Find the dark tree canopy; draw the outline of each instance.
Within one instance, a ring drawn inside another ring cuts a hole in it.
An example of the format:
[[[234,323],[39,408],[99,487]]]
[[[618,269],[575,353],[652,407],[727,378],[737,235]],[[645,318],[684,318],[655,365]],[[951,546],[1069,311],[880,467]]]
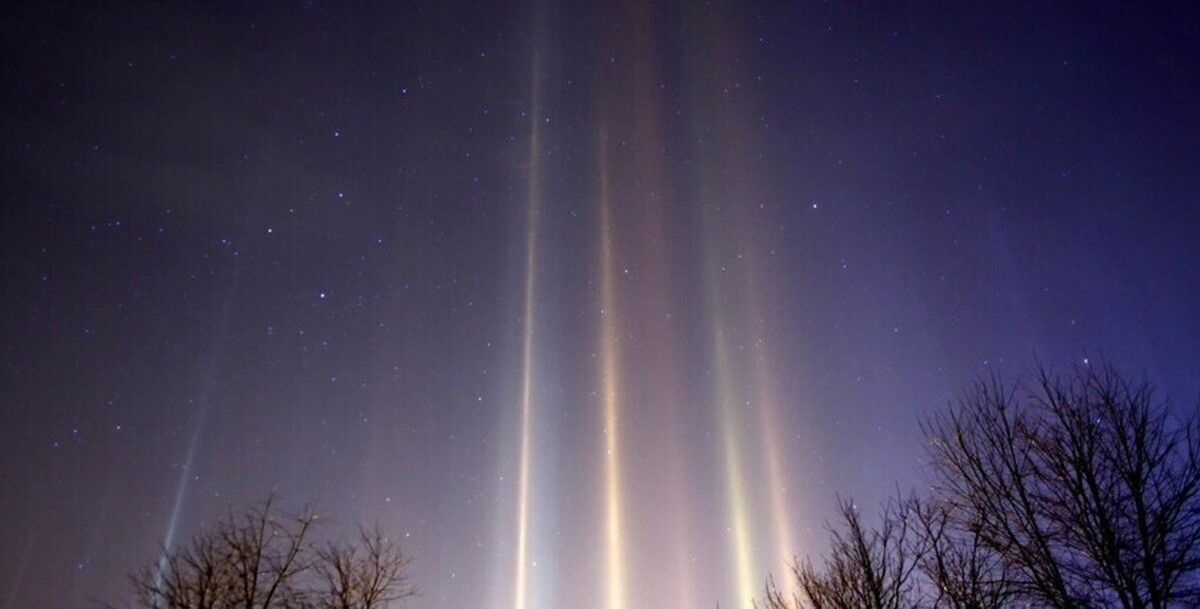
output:
[[[195,535],[187,544],[165,549],[161,557],[132,576],[137,608],[151,609],[382,609],[395,606],[416,593],[407,576],[408,559],[396,544],[376,529],[361,529],[356,543],[319,541],[313,536],[320,519],[310,507],[296,515],[281,514],[270,498],[262,504],[228,516],[212,528]]]
[[[823,565],[818,567],[807,561],[793,565],[792,574],[799,590],[789,598],[771,583],[767,585],[765,605],[770,608],[797,606],[806,601],[813,609],[903,609],[914,593],[916,558],[910,549],[915,531],[911,527],[912,522],[900,512],[907,507],[906,502],[897,500],[883,506],[881,512],[881,526],[869,530],[863,523],[857,506],[851,500],[839,499],[837,509],[840,527],[830,527],[831,547]]]
[[[1159,609],[1200,606],[1200,427],[1195,408],[1181,417],[1144,381],[1133,381],[1106,365],[1081,366],[1064,376],[1041,369],[1023,382],[1010,383],[994,377],[973,383],[947,410],[931,415],[922,422],[930,456],[931,482],[928,495],[884,507],[878,528],[866,528],[848,502],[840,504],[841,528],[832,528],[831,549],[822,568],[797,563],[793,574],[801,594],[789,600],[768,584],[764,603],[769,607],[946,607],[968,609],[1031,606],[1062,608],[1117,607],[1124,609]]]

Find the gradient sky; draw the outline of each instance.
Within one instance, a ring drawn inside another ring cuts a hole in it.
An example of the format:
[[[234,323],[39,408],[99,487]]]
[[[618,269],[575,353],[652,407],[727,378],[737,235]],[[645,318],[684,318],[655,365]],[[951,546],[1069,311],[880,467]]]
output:
[[[285,506],[314,502],[333,519],[331,535],[377,521],[412,553],[419,608],[552,608],[741,607],[787,556],[819,553],[836,492],[868,504],[922,479],[918,415],[940,407],[977,374],[1024,374],[1038,359],[1062,367],[1103,355],[1191,408],[1200,384],[1200,13],[1191,3],[674,2],[123,2],[99,8],[69,3],[13,2],[0,9],[0,273],[0,607],[72,607],[124,598],[127,573],[224,513],[277,492]]]

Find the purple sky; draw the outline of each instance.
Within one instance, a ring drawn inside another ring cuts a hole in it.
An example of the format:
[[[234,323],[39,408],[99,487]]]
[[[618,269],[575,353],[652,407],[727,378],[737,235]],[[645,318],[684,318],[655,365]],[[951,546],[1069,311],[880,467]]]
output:
[[[560,2],[365,2],[76,4],[19,2],[0,8],[0,272],[4,273],[0,322],[0,608],[77,606],[126,598],[126,574],[225,513],[276,493],[289,508],[314,502],[333,519],[329,535],[378,521],[413,555],[418,608],[550,608],[741,607],[787,556],[819,553],[836,492],[868,505],[922,480],[919,414],[940,407],[979,374],[1023,375],[1040,360],[1061,368],[1103,356],[1190,407],[1200,386],[1200,13],[1192,5],[1091,3]]]

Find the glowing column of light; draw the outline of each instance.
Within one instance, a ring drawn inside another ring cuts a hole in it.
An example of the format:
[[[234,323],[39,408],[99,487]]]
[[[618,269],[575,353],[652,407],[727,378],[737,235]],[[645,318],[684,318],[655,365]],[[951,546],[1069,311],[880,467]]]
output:
[[[710,241],[707,253],[706,276],[710,305],[712,309],[711,326],[715,372],[715,391],[721,431],[727,509],[730,520],[730,543],[734,561],[738,606],[749,604],[757,593],[756,575],[751,552],[749,512],[743,462],[737,402],[733,385],[734,372],[730,360],[728,340],[722,328],[724,313],[720,267],[716,245]],[[706,227],[716,226],[712,218],[707,218]]]
[[[717,182],[701,186],[701,203],[702,212],[701,235],[706,242],[705,251],[704,275],[710,318],[713,363],[715,370],[714,391],[719,418],[726,498],[726,509],[729,520],[730,543],[734,564],[737,606],[750,606],[759,590],[756,582],[758,577],[751,550],[750,514],[741,442],[741,424],[735,386],[735,372],[731,363],[729,340],[724,331],[727,316],[724,290],[728,285],[723,279],[725,269],[720,259],[721,224],[715,216],[719,208],[711,198]],[[707,177],[715,174],[703,174]]]
[[[623,557],[622,487],[621,482],[619,399],[619,377],[617,343],[615,268],[612,231],[610,182],[608,166],[606,133],[601,129],[600,178],[600,269],[601,321],[600,338],[602,399],[603,403],[605,527],[606,608],[611,609],[623,609],[625,605],[625,585]]]
[[[747,504],[747,492],[743,474],[745,466],[742,459],[737,408],[732,389],[732,374],[726,341],[718,325],[718,320],[714,319],[713,328],[715,347],[718,404],[721,414],[722,440],[723,446],[727,502],[730,519],[732,549],[735,561],[736,587],[740,606],[750,602],[758,591],[755,571],[751,554],[749,511]]]
[[[681,355],[677,352],[678,339],[661,320],[673,307],[671,260],[672,226],[678,222],[669,216],[672,196],[663,150],[667,147],[665,117],[670,114],[667,94],[660,86],[664,79],[666,58],[658,45],[668,19],[652,5],[641,0],[622,0],[619,10],[624,20],[620,28],[612,28],[607,48],[631,58],[629,72],[620,76],[621,83],[630,85],[627,90],[609,84],[606,90],[620,94],[632,118],[622,139],[632,140],[630,182],[640,185],[631,202],[639,211],[632,235],[639,248],[630,254],[638,261],[639,271],[629,288],[637,292],[642,313],[642,363],[653,366],[653,372],[646,375],[648,390],[642,398],[664,417],[648,419],[663,427],[659,460],[664,468],[667,484],[655,517],[662,518],[669,550],[658,557],[673,566],[653,576],[656,580],[675,584],[657,593],[672,595],[676,607],[695,607],[704,605],[696,600],[695,564],[691,556],[695,545],[690,538],[694,505],[688,491],[692,477],[689,467],[683,430],[689,427],[681,418],[686,401],[678,390],[682,381],[676,367]],[[631,584],[630,599],[649,598],[635,585]],[[639,548],[630,548],[629,558],[644,560]],[[630,578],[637,577],[635,570],[629,569]],[[629,319],[637,314],[631,306]],[[630,351],[621,354],[628,359]]]
[[[759,441],[769,487],[768,497],[774,549],[777,559],[775,574],[784,580],[783,591],[794,592],[796,583],[790,575],[789,566],[794,557],[794,540],[787,493],[788,479],[784,472],[784,451],[781,446],[781,431],[783,427],[779,422],[779,402],[767,338],[770,334],[763,316],[763,285],[770,286],[772,282],[763,280],[771,271],[765,260],[751,254],[746,277],[745,304],[749,319],[747,337],[754,340],[751,374],[758,407]],[[750,199],[759,198],[752,190],[754,181],[745,167],[740,165],[735,169],[736,183],[742,185]],[[752,220],[746,216],[738,232],[738,243],[753,245],[754,239],[747,223]],[[743,136],[734,139],[734,144],[739,151],[751,148],[745,140],[750,129],[743,127],[733,129],[732,133]],[[738,120],[739,124],[746,125],[746,120]]]
[[[539,147],[540,103],[540,75],[535,54],[532,78],[532,105],[530,135],[530,159],[528,183],[524,301],[524,328],[522,346],[520,445],[518,484],[518,512],[514,609],[525,609],[528,602],[529,562],[530,486],[533,444],[532,431],[534,412],[533,397],[533,354],[534,348],[536,279],[539,225],[538,220],[541,184]]]
[[[756,354],[754,360],[754,379],[759,400],[760,434],[770,487],[770,509],[777,556],[778,577],[785,581],[782,589],[789,594],[795,591],[796,582],[789,575],[789,566],[794,558],[790,544],[795,543],[788,507],[787,479],[784,474],[779,437],[779,427],[776,410],[778,403],[774,390],[774,380],[771,373],[765,346],[760,341],[756,346]]]
[[[727,510],[737,598],[736,607],[753,606],[759,592],[758,579],[762,574],[757,567],[751,543],[751,506],[745,477],[747,470],[742,448],[742,426],[741,403],[735,383],[739,374],[732,363],[730,337],[724,332],[730,318],[725,294],[735,282],[725,282],[726,270],[722,263],[720,243],[732,235],[721,229],[733,218],[718,218],[721,208],[717,198],[733,199],[742,195],[737,182],[729,183],[741,163],[736,137],[739,132],[731,122],[729,95],[723,84],[736,81],[729,46],[730,31],[723,25],[729,22],[707,8],[702,12],[694,12],[688,15],[700,39],[708,40],[703,53],[694,54],[689,63],[693,77],[692,102],[699,109],[694,113],[698,120],[692,126],[701,159],[699,171],[702,216],[701,235],[705,242],[705,279],[712,337],[712,354],[715,377],[714,382],[722,445]],[[727,208],[737,210],[735,204]]]
[[[221,313],[208,364],[205,371],[190,438],[184,461],[181,467],[164,541],[162,553],[155,572],[154,584],[156,588],[161,586],[169,564],[169,558],[172,553],[180,517],[187,494],[188,481],[194,477],[193,472],[198,449],[211,405],[211,397],[221,363],[220,341],[224,339],[230,319],[234,297],[241,273],[240,259],[235,259],[232,277],[222,302]],[[248,232],[248,223],[242,232],[243,242]]]

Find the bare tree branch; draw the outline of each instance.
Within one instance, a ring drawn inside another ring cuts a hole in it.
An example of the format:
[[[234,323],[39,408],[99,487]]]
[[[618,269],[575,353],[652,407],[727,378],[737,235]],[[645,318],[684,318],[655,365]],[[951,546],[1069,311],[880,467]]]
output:
[[[896,499],[881,506],[880,526],[875,529],[864,528],[858,507],[851,500],[839,499],[837,504],[838,524],[829,526],[831,547],[819,569],[808,560],[793,564],[792,575],[800,592],[788,599],[770,580],[766,585],[762,604],[768,609],[785,609],[805,607],[816,609],[903,609],[916,606],[917,595],[915,574],[918,558],[912,554],[913,533],[911,521],[905,513],[909,502]]]
[[[952,528],[971,533],[984,549],[998,556],[1017,597],[1054,607],[1119,607],[1131,609],[1195,606],[1200,602],[1196,581],[1200,571],[1200,478],[1196,414],[1182,421],[1173,417],[1167,404],[1158,402],[1149,383],[1128,381],[1108,366],[1082,366],[1066,379],[1040,369],[1029,385],[1009,385],[995,379],[972,386],[949,412],[935,415],[924,422],[936,477],[935,496]]]
[[[398,547],[377,529],[360,529],[359,542],[355,545],[331,542],[317,551],[317,571],[323,581],[324,597],[315,605],[323,609],[377,609],[416,595],[416,591],[409,581],[406,572],[410,559],[399,551]]]
[[[282,515],[275,509],[273,497],[240,513],[231,512],[211,530],[195,535],[187,545],[165,550],[161,559],[132,575],[136,607],[150,609],[381,609],[394,606],[417,593],[407,578],[408,557],[379,530],[361,530],[357,543],[315,542],[312,535],[319,519],[311,507],[294,516]]]

